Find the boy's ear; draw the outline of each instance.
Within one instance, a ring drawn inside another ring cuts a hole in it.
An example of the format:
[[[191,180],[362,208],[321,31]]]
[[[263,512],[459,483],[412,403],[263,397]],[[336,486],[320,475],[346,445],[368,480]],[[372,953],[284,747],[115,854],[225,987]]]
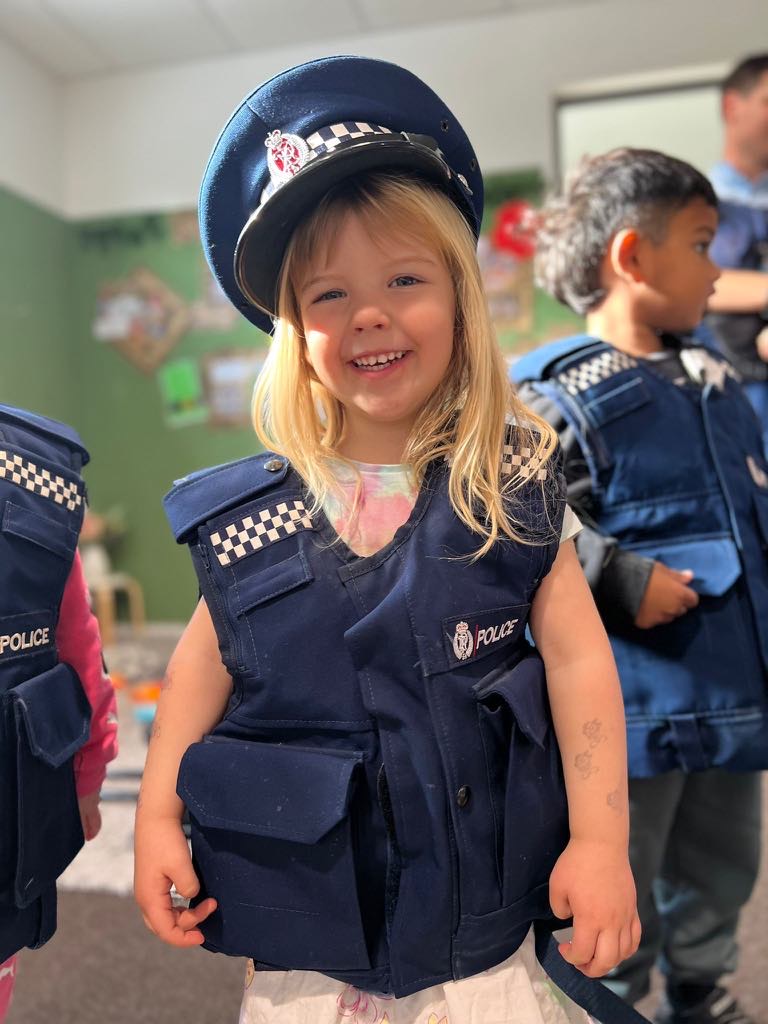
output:
[[[636,282],[642,279],[639,254],[640,237],[637,231],[631,228],[626,228],[619,231],[612,240],[609,248],[608,259],[611,270],[619,278],[626,281]]]

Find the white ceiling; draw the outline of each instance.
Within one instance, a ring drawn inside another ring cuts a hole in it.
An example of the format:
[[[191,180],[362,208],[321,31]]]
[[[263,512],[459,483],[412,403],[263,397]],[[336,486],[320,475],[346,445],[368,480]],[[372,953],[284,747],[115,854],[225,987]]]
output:
[[[410,27],[527,9],[575,5],[586,0],[0,0],[0,35],[59,78],[72,79],[142,67],[213,58],[241,52],[270,50],[297,44],[386,31],[407,31]]]

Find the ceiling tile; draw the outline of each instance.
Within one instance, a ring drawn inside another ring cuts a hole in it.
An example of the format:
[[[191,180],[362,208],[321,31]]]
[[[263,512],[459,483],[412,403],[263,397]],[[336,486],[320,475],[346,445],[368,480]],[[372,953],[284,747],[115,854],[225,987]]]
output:
[[[320,42],[364,32],[368,25],[359,17],[357,0],[202,0],[206,9],[232,41],[232,45],[243,51],[263,51],[316,40]]]
[[[45,0],[46,7],[111,59],[115,69],[219,56],[231,51],[231,45],[219,31],[216,23],[208,17],[203,6],[195,0],[134,0],[127,2],[119,0]]]
[[[0,5],[0,34],[51,72],[65,77],[82,74],[98,73],[109,69],[111,60],[68,23],[63,21],[40,0],[4,0]]]
[[[462,19],[470,19],[475,16],[503,12],[508,9],[505,0],[418,0],[385,0],[356,0],[369,28],[374,30],[405,28],[408,26]]]

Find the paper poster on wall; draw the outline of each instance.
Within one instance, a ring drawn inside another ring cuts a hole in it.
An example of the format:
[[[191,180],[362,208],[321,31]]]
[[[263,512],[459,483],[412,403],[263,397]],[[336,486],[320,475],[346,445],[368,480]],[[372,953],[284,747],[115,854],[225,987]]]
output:
[[[239,324],[241,317],[214,277],[205,261],[200,261],[200,297],[191,303],[189,308],[190,320],[189,326],[190,330],[225,332],[231,331]]]
[[[535,169],[504,173],[490,174],[485,177],[485,213],[482,232],[478,246],[478,256],[492,319],[501,347],[508,356],[514,357],[546,340],[573,333],[583,328],[583,322],[555,300],[534,286],[534,258],[537,211],[543,199],[545,186],[542,174]]]
[[[174,428],[200,424],[207,421],[209,413],[205,398],[203,382],[198,361],[192,358],[181,358],[167,361],[158,371],[157,378],[161,393],[165,423]]]
[[[138,268],[124,279],[105,284],[99,293],[92,329],[93,336],[99,341],[113,345],[120,353],[142,372],[149,374],[162,364],[189,326],[189,313],[186,305],[178,295],[151,271],[145,268]]]
[[[206,396],[209,410],[209,422],[216,426],[248,426],[251,422],[251,403],[254,383],[264,363],[265,351],[255,348],[243,348],[216,351],[205,355],[203,364]]]

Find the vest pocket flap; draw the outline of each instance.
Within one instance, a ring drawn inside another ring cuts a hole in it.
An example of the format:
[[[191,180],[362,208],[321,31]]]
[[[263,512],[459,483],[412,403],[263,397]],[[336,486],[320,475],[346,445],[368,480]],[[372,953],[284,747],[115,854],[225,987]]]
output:
[[[690,569],[695,574],[690,586],[699,594],[709,596],[721,596],[731,587],[741,575],[742,569],[738,551],[733,540],[727,537],[672,543],[658,543],[654,546],[647,545],[640,548],[632,548],[639,554],[658,561],[672,569],[679,570]]]
[[[202,826],[309,844],[316,843],[347,815],[351,776],[362,759],[361,753],[210,737],[189,747],[181,762],[177,791],[190,813]]]
[[[71,558],[76,545],[78,534],[62,521],[19,506],[6,500],[2,523],[2,530],[41,546],[63,558]]]
[[[543,746],[549,726],[549,716],[546,693],[546,681],[543,661],[537,653],[529,653],[511,669],[505,666],[498,668],[473,688],[478,700],[490,707],[499,700],[509,707],[519,728],[534,743]]]
[[[60,664],[6,692],[6,699],[13,704],[19,733],[25,731],[30,752],[53,768],[59,768],[86,742],[89,732],[91,712],[89,704],[77,675],[69,665]]]
[[[238,599],[238,614],[242,615],[263,603],[313,580],[314,577],[303,553],[300,551],[288,558],[264,569],[253,575],[236,581]]]

